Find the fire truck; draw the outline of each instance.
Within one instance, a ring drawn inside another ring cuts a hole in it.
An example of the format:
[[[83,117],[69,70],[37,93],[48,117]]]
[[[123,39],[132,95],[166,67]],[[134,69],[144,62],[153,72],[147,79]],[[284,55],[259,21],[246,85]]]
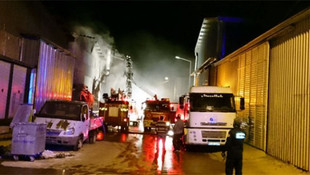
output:
[[[169,127],[171,125],[169,124],[175,123],[175,110],[174,106],[170,101],[168,98],[163,98],[160,100],[146,100],[146,101],[142,103],[142,108],[144,112],[143,125],[144,123],[144,131],[149,131],[153,128],[155,128],[156,122],[159,120],[160,116],[164,116],[164,120]]]
[[[106,129],[108,126],[119,127],[121,131],[126,132],[128,132],[129,126],[129,118],[128,114],[129,108],[129,102],[121,98],[116,98],[112,96],[110,99],[107,95],[108,94],[104,94],[105,103],[100,102],[99,105],[99,114],[100,116],[104,116],[104,125]]]

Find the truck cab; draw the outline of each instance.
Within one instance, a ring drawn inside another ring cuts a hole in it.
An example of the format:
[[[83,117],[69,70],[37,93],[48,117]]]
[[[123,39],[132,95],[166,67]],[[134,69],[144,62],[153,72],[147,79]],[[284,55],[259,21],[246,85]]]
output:
[[[187,96],[180,100],[181,105],[184,110],[184,115],[187,120],[186,122],[185,135],[184,140],[185,146],[198,145],[217,146],[221,146],[225,145],[229,130],[233,128],[233,122],[236,117],[237,113],[235,105],[234,95],[230,88],[225,87],[207,86],[199,86],[197,87],[192,87],[189,92]]]

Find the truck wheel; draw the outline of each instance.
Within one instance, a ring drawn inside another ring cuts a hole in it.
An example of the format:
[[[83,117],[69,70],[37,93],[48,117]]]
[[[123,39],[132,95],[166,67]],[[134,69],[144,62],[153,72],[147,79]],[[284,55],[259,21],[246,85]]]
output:
[[[127,133],[128,131],[128,126],[121,126],[121,132]]]
[[[127,126],[124,127],[124,132],[127,133],[128,133],[129,129],[129,127]]]
[[[95,131],[90,131],[89,136],[89,142],[90,144],[94,144],[96,141],[97,136],[97,132]]]
[[[76,145],[74,145],[73,150],[76,151],[78,151],[81,147],[82,149],[83,144],[83,140],[82,136],[80,136],[76,143]]]
[[[191,145],[185,144],[184,146],[185,150],[189,152],[193,151],[193,147]]]

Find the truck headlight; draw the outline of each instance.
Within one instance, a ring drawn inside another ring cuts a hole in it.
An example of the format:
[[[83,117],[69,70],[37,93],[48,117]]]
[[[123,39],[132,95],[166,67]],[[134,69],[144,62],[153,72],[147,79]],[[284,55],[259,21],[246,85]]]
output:
[[[64,135],[73,135],[75,131],[75,129],[73,127],[68,129],[64,132]]]

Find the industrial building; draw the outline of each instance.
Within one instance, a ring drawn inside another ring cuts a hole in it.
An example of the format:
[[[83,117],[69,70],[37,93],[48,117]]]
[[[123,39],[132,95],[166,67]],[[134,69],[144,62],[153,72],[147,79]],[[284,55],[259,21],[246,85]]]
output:
[[[39,110],[46,100],[53,99],[71,100],[75,98],[77,94],[79,85],[87,85],[89,91],[94,94],[96,102],[100,101],[104,92],[108,92],[107,85],[107,77],[112,71],[118,71],[112,67],[118,64],[116,60],[120,60],[121,64],[118,68],[126,70],[126,63],[125,56],[117,52],[112,46],[108,39],[101,36],[85,28],[78,26],[74,29],[73,34],[63,31],[55,19],[51,16],[40,2],[4,1],[0,3],[0,110],[0,125],[8,126],[17,110],[20,104],[31,104],[35,110]],[[126,79],[116,86],[126,88]],[[98,110],[98,106],[95,102],[94,110]],[[118,73],[123,75],[123,72]]]
[[[247,124],[247,143],[285,162],[290,163],[299,168],[306,171],[310,171],[310,107],[310,86],[310,9],[306,9],[277,25],[240,48],[216,62],[212,57],[207,57],[203,58],[204,64],[200,64],[194,73],[199,79],[199,75],[207,75],[205,82],[196,80],[196,84],[204,84],[231,87],[235,95],[245,98],[245,110],[238,113]],[[203,23],[197,43],[195,53],[200,53],[208,49],[204,47],[200,47],[201,41],[207,41]]]

